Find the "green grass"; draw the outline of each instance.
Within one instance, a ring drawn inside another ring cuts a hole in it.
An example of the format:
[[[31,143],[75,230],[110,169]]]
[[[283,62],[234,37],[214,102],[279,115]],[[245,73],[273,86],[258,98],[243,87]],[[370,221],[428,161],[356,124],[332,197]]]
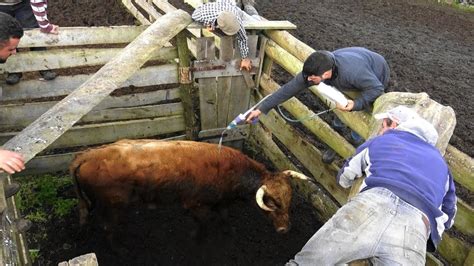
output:
[[[68,176],[63,176],[44,175],[40,176],[21,177],[19,181],[22,185],[17,201],[20,211],[25,217],[33,222],[46,223],[51,219],[56,219],[61,218],[70,213],[77,204],[77,199],[68,197],[62,196],[60,192],[69,189],[73,186],[72,179]]]
[[[43,175],[39,176],[28,176],[20,177],[14,181],[21,183],[21,188],[16,198],[16,202],[20,212],[25,218],[32,221],[36,229],[28,232],[28,238],[31,246],[39,246],[30,250],[30,255],[33,262],[37,260],[40,255],[39,243],[48,239],[47,230],[48,224],[55,220],[61,219],[70,214],[77,204],[77,200],[72,192],[73,183],[70,177],[65,175],[60,175],[56,176],[50,175]]]

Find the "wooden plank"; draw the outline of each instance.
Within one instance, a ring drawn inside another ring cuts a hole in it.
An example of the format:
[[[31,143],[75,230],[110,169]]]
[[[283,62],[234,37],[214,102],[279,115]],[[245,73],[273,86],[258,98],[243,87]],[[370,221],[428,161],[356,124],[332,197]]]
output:
[[[189,24],[192,20],[189,14],[181,10],[164,15],[148,28],[136,39],[131,43],[118,55],[103,67],[89,80],[44,114],[20,133],[6,143],[3,148],[16,151],[22,154],[26,162],[43,150],[56,140],[64,133],[112,92],[116,89],[144,64],[149,60],[154,51],[159,50],[163,47],[165,43],[175,36]]]
[[[154,119],[146,119],[107,123],[87,125],[74,127],[65,133],[54,142],[46,148],[48,149],[63,148],[79,146],[85,146],[111,142],[123,138],[143,138],[172,133],[181,132],[185,130],[183,115],[178,115],[176,116],[162,117]],[[0,143],[5,143],[5,141],[11,139],[19,133],[15,132],[13,133],[0,133]],[[38,137],[36,141],[41,141]]]
[[[250,95],[252,88],[248,88],[247,84],[243,76],[232,77],[232,84],[231,95],[229,105],[229,109],[227,117],[227,124],[231,122],[236,116],[248,110],[250,103]],[[249,56],[253,61],[257,61],[256,57],[257,49],[258,35],[249,35],[248,38]],[[234,56],[240,59],[240,54],[237,47]],[[243,69],[242,73],[246,71]]]
[[[201,79],[198,79],[199,93],[200,103],[200,107],[201,129],[208,129],[217,128],[217,83],[216,78],[205,78]],[[206,37],[204,38],[199,38],[197,42],[197,60],[215,60],[215,46],[213,38]]]
[[[317,182],[321,184],[341,205],[347,201],[347,197],[349,190],[345,189],[338,185],[335,178],[338,168],[334,163],[330,165],[324,164],[322,161],[322,153],[308,141],[304,139],[297,133],[295,129],[290,126],[273,110],[267,115],[261,117],[261,121],[265,127],[269,129],[285,146],[311,173]]]
[[[449,165],[452,173],[456,182],[460,183],[464,187],[468,189],[471,193],[474,192],[474,159],[470,157],[453,146],[449,144],[446,149],[445,158]]]
[[[457,211],[456,216],[454,222],[454,226],[456,229],[472,238],[473,236],[474,238],[474,209],[461,199],[458,198],[457,205]]]
[[[0,72],[9,72],[13,73],[20,72],[26,72],[53,69],[81,67],[105,65],[124,50],[121,48],[76,48],[74,49],[52,49],[45,51],[29,51],[19,53],[10,59],[4,64],[0,64]],[[177,52],[176,48],[164,48],[154,50],[153,53],[147,54],[151,57],[147,60],[170,60],[177,57]]]
[[[131,0],[122,0],[122,2],[124,5],[133,16],[143,25],[148,25],[152,23],[140,13],[137,8],[133,5]]]
[[[132,41],[148,27],[146,26],[109,26],[107,27],[61,27],[61,34],[56,35],[52,34],[46,34],[40,33],[40,29],[36,29],[26,30],[19,44],[19,48],[32,47],[48,47],[71,46],[102,44],[100,45],[109,44],[116,44],[129,43]]]
[[[301,123],[323,142],[326,144],[344,158],[347,158],[354,153],[355,149],[347,140],[337,133],[334,129],[318,116],[306,106],[294,97],[282,104],[286,110],[287,110],[297,119],[302,120]],[[265,75],[263,75],[260,84],[265,95],[271,93],[279,88],[279,85]],[[312,117],[311,120],[307,118]]]
[[[135,0],[135,3],[144,10],[148,13],[149,17],[149,21],[153,22],[160,17],[161,17],[161,14],[154,8],[152,4],[144,0]]]
[[[225,130],[225,128],[219,128],[213,129],[203,130],[199,132],[199,140],[207,142],[218,143],[222,136],[222,142],[225,142],[246,139],[249,135],[249,125],[243,125],[235,128],[231,130]]]
[[[128,138],[134,139],[151,137],[166,134],[181,132],[185,130],[184,119],[182,115],[177,116],[163,117],[155,119],[146,119],[129,121],[123,122],[105,123],[98,125],[87,125],[73,128],[55,141],[48,149],[72,147],[77,146],[86,146],[112,142],[119,139]]]
[[[59,76],[54,80],[46,82],[38,80],[26,80],[14,85],[4,86],[0,101],[13,101],[25,99],[31,99],[47,97],[54,97],[67,95],[73,91],[90,78],[94,74],[82,74],[84,75],[64,76]],[[155,85],[169,84],[178,83],[177,66],[175,63],[166,65],[152,66],[140,69],[121,86],[122,88],[131,86],[138,87],[143,87]]]
[[[186,134],[189,140],[194,140],[198,138],[199,124],[196,115],[198,111],[194,109],[195,105],[198,101],[197,94],[194,88],[193,82],[190,71],[191,58],[191,54],[188,48],[186,35],[182,32],[178,34],[176,39],[179,55],[179,73],[180,93],[183,107],[185,111]]]
[[[304,197],[306,201],[312,204],[317,212],[320,219],[322,222],[329,220],[338,209],[339,205],[317,183],[311,181],[307,182],[300,180],[292,179],[292,184],[296,192]],[[287,155],[282,151],[272,139],[272,134],[267,130],[263,129],[259,123],[258,125],[251,127],[251,132],[249,142],[254,146],[257,151],[262,150],[266,157],[270,159],[275,166],[280,170],[290,169],[289,170],[299,171],[299,169],[289,160]]]
[[[233,77],[219,77],[217,83],[217,127],[221,128],[224,127],[224,129],[233,118],[232,117],[230,121],[228,118],[229,112],[229,108],[232,102],[240,100],[230,96],[234,89],[241,89],[233,87]],[[219,55],[219,61],[226,63],[230,62],[234,55],[234,50],[233,46],[234,38],[233,36],[222,36],[221,39]]]
[[[26,127],[58,103],[57,101],[53,101],[49,102],[35,102],[23,104],[14,104],[4,105],[0,107],[0,128],[3,129],[19,128]],[[106,97],[101,103],[92,109],[92,116],[101,110],[115,108],[107,112],[112,112],[118,108],[136,107],[137,106],[156,104],[163,101],[175,100],[179,100],[179,89],[171,89],[169,90],[162,90],[145,93],[126,95],[116,97],[110,96]]]
[[[283,20],[271,20],[259,21],[247,20],[243,20],[243,24],[245,29],[248,30],[290,30],[297,29],[297,26],[289,21]],[[190,24],[187,28],[190,29],[199,29],[206,28],[200,23],[195,22]]]

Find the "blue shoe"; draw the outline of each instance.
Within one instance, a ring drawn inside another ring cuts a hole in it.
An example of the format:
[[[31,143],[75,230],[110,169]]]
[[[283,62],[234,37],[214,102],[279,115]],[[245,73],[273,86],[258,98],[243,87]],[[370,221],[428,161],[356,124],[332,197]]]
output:
[[[364,139],[354,131],[351,130],[351,135],[350,133],[351,139],[352,144],[356,146],[360,146],[363,142],[364,144]]]
[[[336,154],[337,153],[333,150],[329,148],[323,152],[322,159],[323,163],[328,164],[330,164],[334,161]]]

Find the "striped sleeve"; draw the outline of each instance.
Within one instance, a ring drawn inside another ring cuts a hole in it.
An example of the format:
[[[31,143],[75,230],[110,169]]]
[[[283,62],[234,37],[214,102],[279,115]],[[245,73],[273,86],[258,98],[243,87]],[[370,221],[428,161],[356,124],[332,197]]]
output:
[[[53,29],[53,25],[51,24],[50,23],[47,17],[47,0],[30,0],[30,4],[31,6],[36,19],[40,27],[41,32],[48,33]]]

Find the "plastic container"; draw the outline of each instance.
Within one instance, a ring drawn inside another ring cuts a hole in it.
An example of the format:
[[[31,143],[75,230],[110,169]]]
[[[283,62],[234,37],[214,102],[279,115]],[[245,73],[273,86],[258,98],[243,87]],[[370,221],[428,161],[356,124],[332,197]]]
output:
[[[335,103],[337,103],[344,107],[347,106],[348,102],[347,98],[338,90],[334,87],[328,85],[322,82],[317,86],[317,90],[319,94],[328,99],[331,103],[330,107],[335,107]]]

